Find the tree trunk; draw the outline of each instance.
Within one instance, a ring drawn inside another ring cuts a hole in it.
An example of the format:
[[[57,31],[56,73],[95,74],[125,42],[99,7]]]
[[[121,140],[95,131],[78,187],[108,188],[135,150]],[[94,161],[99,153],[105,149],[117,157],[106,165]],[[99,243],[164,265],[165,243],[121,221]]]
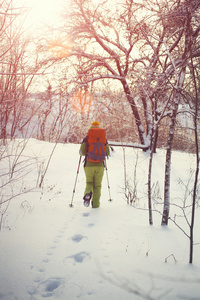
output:
[[[168,139],[165,168],[164,197],[164,205],[162,219],[161,225],[168,225],[169,212],[170,206],[170,182],[171,162],[171,156],[172,146],[175,128],[175,124],[177,113],[181,93],[180,93],[184,83],[186,67],[184,66],[183,66],[178,79],[177,87],[174,104],[174,108],[172,114],[170,128]]]
[[[128,101],[130,104],[133,114],[135,118],[136,126],[137,126],[140,139],[141,144],[149,146],[148,143],[142,122],[138,111],[137,106],[134,100],[134,98],[131,94],[131,92],[127,83],[125,79],[122,81],[121,82]]]
[[[198,133],[198,125],[197,121],[198,113],[198,89],[197,85],[194,71],[194,67],[192,59],[191,58],[192,72],[194,82],[195,90],[195,109],[194,122],[195,136],[195,140],[196,160],[196,168],[194,185],[192,201],[192,213],[191,217],[190,234],[190,252],[189,263],[192,264],[193,260],[193,233],[194,227],[195,211],[195,207],[197,192],[197,188],[199,172],[199,165],[200,161],[199,154]]]
[[[153,225],[152,207],[151,190],[151,182],[152,168],[153,156],[153,152],[151,148],[150,153],[149,165],[148,176],[148,201],[149,217],[149,224],[152,225]]]
[[[153,153],[156,153],[157,145],[158,140],[159,128],[160,127],[156,126],[155,131],[153,134],[155,136],[154,139],[154,143],[152,145],[152,149]]]
[[[168,225],[169,212],[170,206],[170,183],[171,159],[171,148],[173,137],[172,133],[168,141],[168,146],[166,155],[165,172],[165,179],[164,186],[165,184],[164,193],[164,206],[162,218],[162,225]],[[173,125],[170,126],[170,127],[171,128]]]
[[[187,20],[185,24],[186,31],[185,32],[185,47],[183,55],[182,54],[183,65],[181,69],[179,75],[177,70],[176,68],[175,73],[177,77],[177,81],[175,93],[174,108],[172,112],[171,122],[170,127],[166,157],[165,172],[165,178],[164,199],[164,206],[162,220],[162,225],[168,225],[169,212],[170,206],[170,183],[171,161],[171,157],[172,145],[174,134],[175,128],[175,124],[177,112],[182,89],[184,84],[186,70],[187,60],[188,53],[190,53],[192,44],[191,35],[191,15],[188,9],[187,14]]]
[[[189,263],[192,263],[193,261],[193,231],[194,227],[195,211],[195,207],[197,192],[198,177],[199,173],[199,158],[198,145],[198,141],[197,130],[195,130],[195,136],[196,154],[196,167],[195,178],[192,201],[192,214],[191,218],[190,233],[190,254]]]
[[[157,103],[156,103],[154,108],[153,111],[155,116],[154,119],[155,117],[154,123],[157,125],[153,126],[152,131],[151,148],[154,154],[155,153],[156,153],[158,139],[159,129],[159,124],[161,120],[161,118],[159,121],[159,117],[157,111]],[[164,108],[163,112],[163,114],[165,110]]]

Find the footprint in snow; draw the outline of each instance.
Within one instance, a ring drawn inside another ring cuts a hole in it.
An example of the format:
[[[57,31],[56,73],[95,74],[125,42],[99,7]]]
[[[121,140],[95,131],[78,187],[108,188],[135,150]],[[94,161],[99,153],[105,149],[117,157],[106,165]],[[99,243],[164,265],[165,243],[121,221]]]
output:
[[[41,273],[45,272],[45,268],[42,268],[42,267],[37,270]]]
[[[47,263],[50,261],[48,258],[44,258],[42,261],[42,262]]]
[[[47,280],[40,282],[40,283],[34,294],[39,294],[43,297],[45,298],[53,296],[56,293],[58,293],[59,289],[62,285],[63,286],[65,282],[64,278],[58,277],[51,277],[53,278],[48,278]]]
[[[78,234],[73,236],[72,236],[71,240],[75,243],[80,243],[78,242],[82,241],[82,239],[87,238],[87,237],[80,234]]]
[[[90,253],[83,251],[84,252],[80,252],[70,256],[66,257],[66,259],[74,259],[72,260],[76,263],[84,263],[82,262],[91,258]]]
[[[59,241],[60,240],[56,239],[52,242],[55,244],[59,243]],[[58,238],[59,238],[59,237],[58,236]]]
[[[84,216],[82,217],[87,217],[91,214],[89,212],[81,214]]]

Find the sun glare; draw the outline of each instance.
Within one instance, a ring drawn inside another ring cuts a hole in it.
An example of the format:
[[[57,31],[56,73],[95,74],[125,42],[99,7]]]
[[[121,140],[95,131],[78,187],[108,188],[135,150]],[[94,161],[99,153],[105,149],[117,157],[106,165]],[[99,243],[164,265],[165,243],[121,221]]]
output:
[[[46,22],[49,23],[54,22],[54,21],[56,17],[56,12],[58,12],[58,1],[56,0],[33,0],[32,3],[32,13],[34,17],[35,18],[39,21],[46,23]]]
[[[49,51],[52,53],[53,57],[60,59],[63,58],[67,57],[71,53],[73,45],[69,37],[65,35],[64,36],[58,35],[60,36],[56,36],[56,38],[50,40],[49,43]]]
[[[18,5],[20,4],[28,10],[28,14],[26,22],[26,26],[39,26],[37,27],[44,25],[55,25],[59,23],[60,16],[59,15],[62,9],[64,1],[62,0],[16,0],[16,1]]]
[[[81,114],[86,113],[84,112],[89,112],[91,108],[92,102],[92,95],[86,90],[81,89],[74,93],[70,100],[72,107],[75,111]]]

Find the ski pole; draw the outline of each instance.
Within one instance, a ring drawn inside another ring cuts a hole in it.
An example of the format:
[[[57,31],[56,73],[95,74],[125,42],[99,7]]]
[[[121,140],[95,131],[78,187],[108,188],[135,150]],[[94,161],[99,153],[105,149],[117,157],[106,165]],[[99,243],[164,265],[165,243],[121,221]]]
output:
[[[81,160],[82,156],[80,155],[78,166],[77,171],[75,182],[72,196],[71,204],[68,206],[73,207],[73,202],[75,191],[77,180],[79,172]]]
[[[110,188],[108,175],[108,171],[107,166],[106,159],[105,157],[104,166],[106,170],[106,174],[107,178],[108,190],[110,199],[108,201],[112,202],[110,201],[112,201],[111,196]]]

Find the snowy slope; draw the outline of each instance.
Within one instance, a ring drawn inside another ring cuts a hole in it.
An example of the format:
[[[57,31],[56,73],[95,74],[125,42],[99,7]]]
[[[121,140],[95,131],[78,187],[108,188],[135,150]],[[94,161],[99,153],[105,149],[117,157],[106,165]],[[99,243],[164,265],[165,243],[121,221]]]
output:
[[[71,200],[79,157],[78,153],[79,145],[58,145],[56,149],[44,181],[44,189],[38,189],[11,201],[6,221],[0,234],[0,300],[37,300],[47,298],[51,299],[66,300],[80,299],[84,300],[161,299],[167,300],[176,299],[200,299],[200,244],[196,245],[194,249],[194,264],[189,266],[189,239],[170,221],[168,228],[160,227],[161,215],[157,212],[153,213],[154,225],[150,227],[148,222],[147,199],[147,181],[148,155],[139,150],[127,149],[126,154],[127,172],[133,179],[133,170],[138,152],[137,173],[137,192],[139,199],[136,203],[137,208],[127,205],[123,193],[123,150],[116,146],[115,152],[108,162],[108,172],[113,202],[107,201],[109,197],[106,176],[104,174],[100,209],[85,208],[82,204],[82,198],[85,185],[85,178],[82,163],[80,170],[74,198],[74,205],[72,209],[69,205]],[[180,182],[180,178],[186,183],[191,167],[194,167],[194,156],[174,151],[172,166],[172,202],[179,201],[183,198],[184,190]],[[163,184],[165,152],[159,150],[154,159],[153,182],[157,183],[161,197]],[[54,145],[30,139],[26,150],[28,155],[37,156],[42,159],[47,157]],[[28,185],[36,180],[38,170],[35,166],[26,179]],[[195,242],[199,244],[200,218],[197,209]],[[180,219],[181,226],[188,231],[185,219]],[[176,208],[172,208],[172,215]]]

